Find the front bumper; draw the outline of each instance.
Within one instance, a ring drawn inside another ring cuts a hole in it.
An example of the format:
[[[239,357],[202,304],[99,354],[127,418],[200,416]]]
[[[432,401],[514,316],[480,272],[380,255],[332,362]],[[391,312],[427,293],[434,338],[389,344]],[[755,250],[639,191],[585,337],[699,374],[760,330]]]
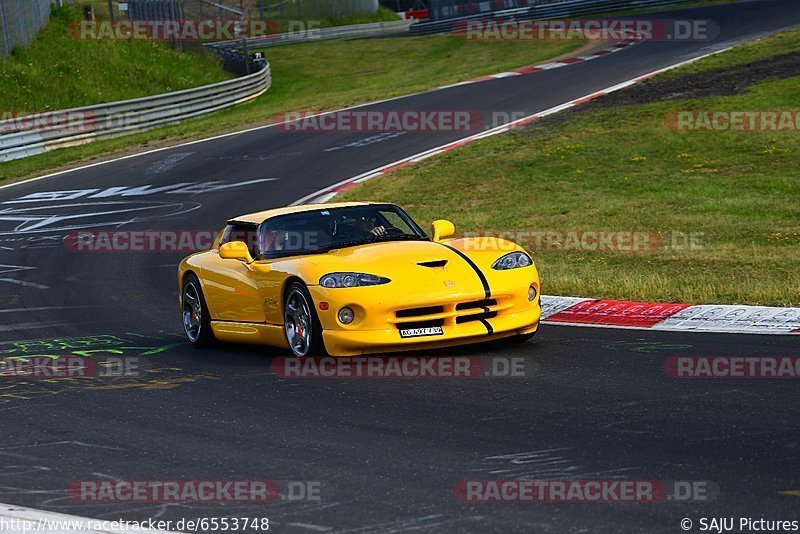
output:
[[[332,356],[348,356],[386,352],[429,349],[473,343],[536,332],[541,316],[539,273],[533,268],[523,268],[504,272],[491,272],[487,274],[489,288],[482,287],[477,277],[468,276],[461,278],[446,270],[406,279],[382,285],[350,288],[327,288],[317,285],[308,286],[322,326],[325,348]],[[399,330],[431,328],[441,326],[442,334],[403,338]],[[344,305],[353,309],[356,317],[352,324],[342,324],[336,315]],[[530,301],[527,296],[530,286],[536,290],[537,297]]]
[[[454,320],[446,320],[442,326],[443,334],[405,338],[401,337],[399,329],[396,325],[386,324],[384,328],[365,329],[355,328],[325,328],[323,334],[324,343],[328,353],[333,356],[351,356],[375,353],[433,349],[481,342],[536,332],[541,316],[541,308],[538,298],[532,302],[526,302],[523,310],[507,310],[488,319],[458,323]]]
[[[351,356],[375,353],[433,349],[481,342],[536,332],[539,324],[540,311],[533,311],[489,320],[494,330],[490,335],[480,322],[459,326],[457,331],[449,332],[445,326],[443,335],[408,338],[402,339],[396,330],[350,331],[325,331],[323,335],[326,349],[331,356]]]

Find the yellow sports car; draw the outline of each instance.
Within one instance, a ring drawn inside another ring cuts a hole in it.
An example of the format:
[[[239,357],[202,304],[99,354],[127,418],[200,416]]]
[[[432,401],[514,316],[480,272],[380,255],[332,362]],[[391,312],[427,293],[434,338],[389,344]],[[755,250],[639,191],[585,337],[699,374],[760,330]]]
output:
[[[539,276],[531,258],[523,248],[507,240],[486,237],[453,239],[454,225],[446,220],[433,221],[431,238],[399,207],[388,203],[332,203],[280,208],[241,216],[229,221],[210,250],[190,255],[179,264],[178,275],[181,313],[187,338],[196,347],[210,346],[215,340],[263,344],[290,349],[295,356],[323,355],[346,356],[379,352],[434,348],[504,338],[524,340],[536,334],[541,313]]]

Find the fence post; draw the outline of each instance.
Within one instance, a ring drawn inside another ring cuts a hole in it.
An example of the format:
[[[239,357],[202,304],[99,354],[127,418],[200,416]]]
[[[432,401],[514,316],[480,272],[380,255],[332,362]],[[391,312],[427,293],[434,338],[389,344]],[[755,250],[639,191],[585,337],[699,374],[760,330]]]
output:
[[[21,39],[21,42],[27,44],[29,41],[28,29],[29,22],[27,19],[29,14],[20,0],[15,0],[15,12],[17,13],[18,19],[20,23],[17,28]]]
[[[5,7],[5,0],[0,0],[0,31],[2,32],[4,49],[4,55],[10,54],[11,48],[11,44]]]

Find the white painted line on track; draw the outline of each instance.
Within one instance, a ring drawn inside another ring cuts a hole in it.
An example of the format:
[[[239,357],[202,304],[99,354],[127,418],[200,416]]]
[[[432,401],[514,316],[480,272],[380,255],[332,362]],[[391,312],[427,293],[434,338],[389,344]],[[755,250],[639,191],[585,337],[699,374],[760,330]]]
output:
[[[506,132],[512,129],[587,101],[624,88],[659,74],[729,50],[732,47],[726,47],[658,69],[648,73],[581,97],[476,134],[471,135],[407,157],[365,172],[309,194],[292,203],[291,206],[309,203],[319,203],[322,198],[326,202],[335,196],[339,188],[355,182],[363,182],[386,173],[399,166],[415,163],[449,150],[463,146],[477,140]]]
[[[262,130],[286,124],[286,120],[218,135],[206,138],[194,140],[149,150],[142,152],[101,161],[76,167],[6,184],[0,186],[0,190],[22,184],[79,171],[160,152],[189,146]],[[306,119],[328,115],[411,97],[464,85],[475,83],[476,79],[472,79],[402,95],[322,112],[304,117]],[[505,72],[498,75],[486,75],[480,79],[489,79],[495,76],[502,77],[520,74],[516,72]],[[567,62],[562,64],[554,66],[568,66]],[[601,57],[597,55],[592,57]]]

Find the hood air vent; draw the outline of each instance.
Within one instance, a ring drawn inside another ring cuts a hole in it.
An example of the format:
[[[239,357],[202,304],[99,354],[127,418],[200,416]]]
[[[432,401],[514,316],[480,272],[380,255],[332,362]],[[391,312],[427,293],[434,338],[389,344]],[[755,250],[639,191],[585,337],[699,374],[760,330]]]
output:
[[[433,268],[438,267],[443,267],[447,264],[448,260],[445,259],[441,260],[435,260],[416,263],[419,265],[425,267],[429,267]]]

